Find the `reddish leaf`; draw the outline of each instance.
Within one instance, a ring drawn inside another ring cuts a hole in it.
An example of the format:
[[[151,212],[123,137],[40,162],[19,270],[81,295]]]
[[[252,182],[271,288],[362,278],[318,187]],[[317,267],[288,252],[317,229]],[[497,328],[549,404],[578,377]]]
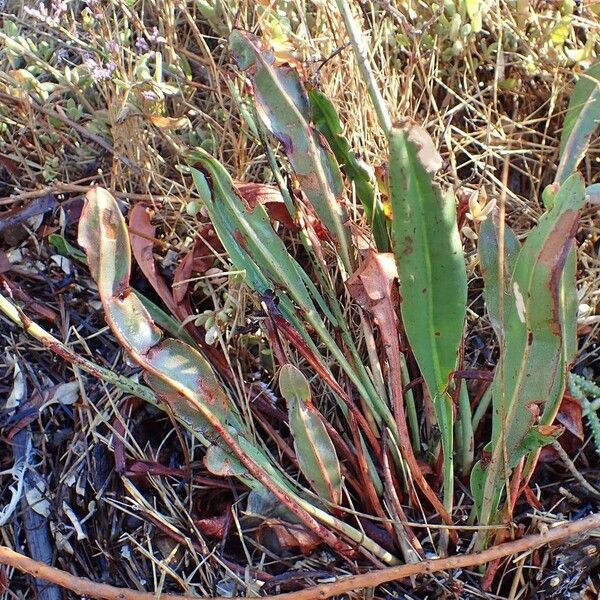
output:
[[[135,205],[129,213],[129,219],[130,241],[133,254],[144,275],[173,315],[178,316],[177,305],[169,288],[164,280],[157,270],[153,254],[153,248],[156,229],[151,222],[151,216],[149,207],[141,203]]]
[[[259,529],[259,537],[265,533],[265,529],[269,530],[274,533],[282,549],[293,550],[298,550],[304,555],[310,555],[321,543],[321,539],[317,536],[300,525],[291,523],[277,519],[266,519]]]
[[[573,398],[569,394],[564,394],[556,419],[568,431],[580,440],[584,441],[584,429],[582,419],[582,409],[580,404]]]
[[[543,506],[542,504],[532,490],[529,485],[525,485],[522,491],[528,503],[534,508],[538,510],[542,510]]]
[[[235,186],[239,194],[251,209],[259,205],[263,205],[271,219],[278,221],[287,228],[294,230],[297,229],[288,211],[280,191],[276,187],[269,185],[257,183],[246,183],[236,182]]]
[[[223,539],[228,531],[231,519],[227,513],[225,515],[201,519],[194,521],[195,525],[202,534],[219,539]]]
[[[16,179],[19,175],[19,170],[16,163],[11,159],[6,156],[0,155],[0,163],[12,177]]]
[[[168,467],[157,462],[149,461],[136,460],[127,464],[125,472],[127,477],[168,476],[186,481],[190,481],[208,488],[214,488],[230,490],[238,486],[235,481],[224,481],[220,478],[212,477],[207,477],[193,474],[189,468],[176,468]]]
[[[398,302],[398,292],[396,288],[397,269],[393,253],[380,253],[370,250],[360,267],[347,281],[348,292],[364,310],[372,315],[379,329],[388,360],[395,418],[398,429],[400,450],[408,465],[415,482],[424,495],[448,524],[452,524],[451,518],[438,498],[427,482],[414,454],[412,447],[405,415],[400,358],[400,350],[396,309]],[[454,540],[458,540],[456,533],[453,529],[450,534]]]
[[[211,224],[206,224],[201,228],[191,249],[180,262],[177,267],[174,274],[173,289],[173,296],[176,303],[180,304],[183,302],[189,287],[188,281],[193,273],[203,274],[213,265],[215,257],[215,252],[220,252],[223,248]]]

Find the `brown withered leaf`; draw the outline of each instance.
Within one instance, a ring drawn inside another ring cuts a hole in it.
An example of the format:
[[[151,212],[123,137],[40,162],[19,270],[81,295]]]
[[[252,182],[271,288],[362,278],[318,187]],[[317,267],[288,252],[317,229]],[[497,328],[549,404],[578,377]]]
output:
[[[322,541],[319,537],[299,524],[294,524],[278,519],[266,519],[261,525],[258,531],[259,538],[265,534],[265,530],[272,532],[275,536],[281,548],[288,550],[298,550],[305,555],[309,555],[319,547]]]
[[[130,241],[133,255],[144,275],[148,281],[173,315],[178,315],[177,306],[172,293],[162,276],[158,273],[156,263],[153,254],[153,250],[156,227],[152,225],[150,209],[147,205],[139,203],[132,208],[129,214],[129,223]]]
[[[254,208],[259,204],[263,206],[271,219],[279,222],[287,228],[293,230],[297,229],[288,211],[280,191],[275,187],[270,185],[257,183],[248,183],[236,182],[235,185],[237,191],[250,208]]]
[[[220,241],[214,230],[213,226],[210,223],[203,226],[199,231],[196,239],[191,249],[180,262],[175,270],[173,282],[173,296],[176,303],[180,304],[183,302],[189,287],[189,280],[193,272],[194,273],[202,274],[213,265],[215,257],[213,253],[222,251],[222,246]]]
[[[570,396],[565,394],[562,400],[556,417],[556,421],[565,427],[566,430],[582,441],[584,440],[584,429],[582,419],[582,409],[580,403]]]
[[[394,255],[390,253],[378,253],[371,250],[357,271],[348,279],[347,284],[350,295],[363,309],[372,314],[377,325],[381,328],[392,327],[395,334],[397,327],[397,318],[394,308],[395,304],[393,300],[395,281],[397,277],[397,270]]]
[[[400,358],[400,349],[397,312],[399,297],[396,288],[397,271],[394,255],[390,253],[379,253],[370,249],[358,270],[348,279],[347,286],[350,294],[363,309],[372,315],[379,329],[386,354],[390,374],[391,390],[395,418],[398,430],[400,450],[418,487],[447,524],[452,524],[452,520],[435,493],[428,484],[413,451],[405,415]],[[453,529],[450,534],[453,540],[458,540],[456,533]]]

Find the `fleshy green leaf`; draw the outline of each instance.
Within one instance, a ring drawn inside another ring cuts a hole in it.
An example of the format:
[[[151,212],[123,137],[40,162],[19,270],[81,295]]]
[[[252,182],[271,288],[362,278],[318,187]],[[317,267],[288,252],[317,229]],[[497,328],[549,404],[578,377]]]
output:
[[[433,400],[441,435],[445,462],[444,468],[447,509],[451,503],[452,491],[453,415],[452,402],[447,389],[451,373],[455,370],[465,322],[467,285],[464,257],[457,227],[455,202],[451,194],[444,194],[432,181],[432,173],[441,167],[441,159],[426,131],[408,122],[404,122],[390,133],[389,189],[393,213],[392,236],[399,277],[402,319],[411,348]]]
[[[335,504],[339,504],[341,497],[341,474],[339,461],[333,444],[325,426],[322,417],[312,404],[309,384],[305,377],[295,366],[287,364],[281,368],[279,379],[280,390],[288,405],[290,430],[294,439],[294,445],[299,466],[302,472],[315,492]]]
[[[229,43],[236,61],[240,68],[247,72],[253,83],[256,108],[266,127],[280,142],[293,168],[301,188],[318,215],[338,244],[345,266],[349,268],[349,235],[345,225],[346,217],[340,201],[344,192],[342,177],[334,156],[327,144],[316,130],[310,126],[310,105],[306,91],[297,71],[289,66],[275,66],[273,52],[263,46],[257,36],[235,29],[230,35]]]
[[[600,63],[596,63],[580,76],[571,95],[562,133],[559,150],[560,160],[556,175],[555,181],[562,184],[577,168],[587,149],[591,137],[597,128],[600,121]]]
[[[498,227],[493,218],[489,217],[480,226],[478,248],[481,269],[484,281],[484,291],[486,307],[492,325],[498,337],[502,329],[504,320],[500,315],[499,302],[499,260]],[[504,270],[505,296],[506,292],[506,285],[511,279],[520,249],[520,244],[515,233],[505,224],[504,243]]]
[[[553,208],[541,217],[538,224],[530,233],[518,256],[506,298],[502,353],[493,384],[493,404],[495,416],[490,447],[491,457],[478,467],[473,481],[479,490],[483,484],[483,494],[477,494],[481,524],[488,524],[494,519],[506,478],[515,463],[515,457],[521,457],[532,450],[532,429],[541,423],[540,417],[548,412],[548,407],[557,407],[564,390],[567,368],[565,347],[567,331],[574,323],[564,322],[561,313],[561,293],[574,293],[574,288],[560,285],[569,254],[572,250],[580,209],[585,201],[583,181],[579,175],[573,175],[563,184],[556,196]],[[478,537],[480,545],[485,536]],[[534,437],[543,443],[543,437]]]

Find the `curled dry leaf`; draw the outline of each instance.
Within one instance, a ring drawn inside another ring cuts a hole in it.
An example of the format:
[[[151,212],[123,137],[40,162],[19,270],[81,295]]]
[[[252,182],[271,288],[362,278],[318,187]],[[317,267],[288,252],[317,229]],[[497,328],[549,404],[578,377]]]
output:
[[[199,229],[196,239],[191,249],[179,263],[175,271],[173,281],[173,296],[175,301],[178,305],[184,302],[190,284],[189,280],[193,273],[204,274],[214,263],[215,257],[215,253],[221,252],[223,248],[218,237],[215,232],[212,224],[206,224]]]
[[[266,519],[263,523],[259,530],[259,537],[264,535],[266,529],[274,533],[281,548],[287,550],[297,550],[304,555],[309,555],[313,553],[322,542],[319,538],[301,525],[291,523],[277,519]]]
[[[402,454],[409,466],[410,471],[417,485],[447,523],[452,524],[451,518],[426,480],[413,451],[405,417],[397,317],[395,308],[398,304],[396,285],[397,271],[394,256],[390,253],[380,253],[370,250],[358,270],[349,278],[347,285],[350,294],[364,310],[372,315],[380,331],[383,346],[386,350],[390,376],[390,381],[396,424],[398,428],[400,447]]]
[[[582,441],[584,440],[584,429],[582,419],[582,408],[580,403],[569,395],[565,394],[562,399],[556,418],[556,421],[565,427],[566,430]]]
[[[251,209],[260,204],[264,207],[271,219],[279,222],[287,228],[293,230],[297,229],[288,211],[280,191],[275,187],[268,184],[235,182],[235,188],[240,195]]]
[[[152,225],[150,208],[144,204],[136,204],[129,213],[129,228],[131,248],[135,259],[146,278],[173,315],[178,315],[177,305],[167,284],[158,272],[153,254],[154,239],[156,234],[156,227]]]

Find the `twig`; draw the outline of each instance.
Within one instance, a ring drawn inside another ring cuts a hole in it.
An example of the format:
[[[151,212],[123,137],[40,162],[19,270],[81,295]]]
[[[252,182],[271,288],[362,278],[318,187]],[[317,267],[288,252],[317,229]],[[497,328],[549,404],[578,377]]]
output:
[[[263,597],[268,600],[322,600],[363,588],[372,588],[385,583],[420,575],[430,575],[437,572],[481,565],[513,555],[532,551],[550,543],[556,542],[600,527],[600,512],[585,518],[560,525],[536,535],[530,535],[514,541],[498,545],[480,552],[438,559],[427,560],[417,563],[387,568],[345,578],[332,583],[317,585],[300,591]],[[74,576],[66,572],[28,558],[4,546],[0,546],[0,563],[56,584],[73,592],[78,595],[106,600],[156,600],[156,594],[152,592],[141,592],[94,582],[88,579]],[[227,600],[223,597],[205,598],[187,595],[161,594],[161,600]]]
[[[578,470],[574,463],[557,440],[552,443],[552,446],[559,456],[564,465],[579,484],[591,494],[594,498],[600,498],[600,491],[585,479],[585,478]]]
[[[94,187],[94,185],[64,184],[59,183],[54,185],[43,187],[39,189],[4,197],[0,197],[0,205],[9,204],[19,201],[29,200],[33,198],[37,198],[52,193],[56,194],[67,193],[80,193],[84,194]],[[138,201],[165,202],[173,198],[169,196],[131,193],[127,192],[113,192],[114,196],[120,199],[126,199]]]

